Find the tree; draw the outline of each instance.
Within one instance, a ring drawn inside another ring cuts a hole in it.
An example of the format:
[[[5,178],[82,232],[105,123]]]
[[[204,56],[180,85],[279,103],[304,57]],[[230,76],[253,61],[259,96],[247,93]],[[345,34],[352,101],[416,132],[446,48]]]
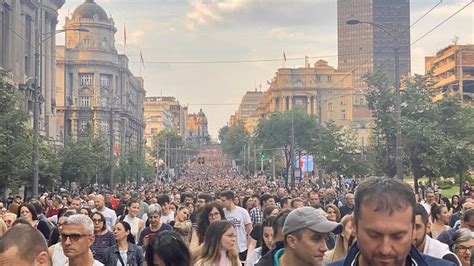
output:
[[[32,131],[28,124],[28,119],[22,103],[22,95],[13,85],[6,82],[5,78],[6,72],[2,70],[0,73],[0,170],[0,188],[11,188],[15,190],[19,188],[24,182],[26,178],[32,174],[31,169],[32,135]],[[24,166],[30,166],[29,169]]]
[[[164,158],[165,152],[165,148],[168,152],[177,147],[181,147],[183,144],[183,139],[178,133],[177,129],[168,128],[160,131],[157,135],[153,136],[151,150],[149,148],[150,156],[156,158],[157,154],[159,155],[159,158]],[[167,153],[167,157],[169,157],[169,153]],[[166,143],[166,147],[165,146]]]
[[[375,125],[374,134],[375,137],[373,141],[372,151],[374,152],[376,160],[374,165],[377,172],[382,172],[389,176],[394,176],[396,172],[395,163],[395,146],[396,142],[395,113],[394,99],[395,95],[395,90],[385,74],[381,69],[378,69],[373,72],[365,76],[365,81],[367,82],[368,88],[366,95],[369,109],[372,110]]]
[[[329,122],[313,138],[314,143],[311,151],[315,156],[316,162],[319,167],[324,169],[326,173],[348,176],[363,176],[369,173],[369,167],[362,157],[362,153],[356,142],[356,135],[351,130],[344,130],[336,125],[332,122]]]
[[[290,156],[291,136],[292,126],[294,129],[294,136],[295,146],[301,150],[312,150],[313,141],[313,137],[321,132],[321,128],[318,123],[317,117],[313,115],[309,115],[299,109],[294,109],[296,110],[281,113],[281,112],[272,113],[268,118],[260,120],[255,133],[255,142],[265,149],[282,149],[285,155],[285,164],[287,169],[289,169],[290,163]]]
[[[227,126],[222,127],[219,131],[218,136],[218,140],[219,138],[220,143],[223,143],[226,136],[229,131],[230,127],[226,125]]]
[[[92,130],[88,130],[81,134],[74,140],[69,141],[65,147],[60,151],[60,155],[62,163],[61,172],[62,181],[75,182],[82,184],[86,184],[97,181],[102,182],[106,181],[109,177],[108,174],[110,170],[110,156],[109,151],[108,140],[105,136],[95,135]]]
[[[245,128],[243,123],[240,122],[228,128],[227,132],[224,137],[222,144],[223,152],[231,158],[236,159],[240,161],[240,158],[243,158],[244,150],[244,146],[248,145],[250,138],[249,132]]]

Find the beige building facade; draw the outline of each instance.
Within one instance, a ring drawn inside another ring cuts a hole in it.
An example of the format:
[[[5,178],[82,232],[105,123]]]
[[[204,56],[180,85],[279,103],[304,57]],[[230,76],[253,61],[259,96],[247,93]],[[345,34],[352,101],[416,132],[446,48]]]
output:
[[[146,126],[145,133],[144,135],[146,140],[147,146],[151,147],[152,143],[152,138],[165,128],[173,128],[178,130],[179,135],[186,136],[187,112],[187,107],[183,106],[173,97],[168,96],[164,97],[160,96],[161,97],[146,97],[144,105],[144,114]]]
[[[323,60],[318,60],[312,68],[309,64],[302,68],[282,68],[278,70],[275,76],[269,84],[269,88],[264,94],[260,102],[254,115],[247,119],[246,126],[251,133],[254,130],[259,118],[263,118],[274,112],[283,112],[292,110],[298,108],[304,110],[306,113],[318,116],[321,124],[331,121],[335,122],[338,126],[346,126],[351,124],[353,111],[352,104],[353,99],[351,74],[337,70],[329,65]]]
[[[145,93],[144,80],[140,77],[135,77],[129,69],[127,56],[118,53],[115,47],[115,37],[116,29],[113,19],[108,17],[104,9],[92,0],[87,0],[74,10],[72,17],[67,17],[65,25],[66,35],[65,46],[58,46],[57,75],[58,122],[60,131],[66,144],[69,139],[88,129],[92,129],[109,137],[110,145],[112,145],[116,154],[123,150],[127,150],[131,146],[141,147],[143,143],[143,134],[145,126],[143,114]],[[68,31],[75,28],[84,28],[89,32]]]
[[[35,75],[35,50],[38,49],[40,57],[39,79],[40,89],[40,113],[39,126],[40,134],[50,143],[56,143],[60,138],[56,122],[56,65],[56,55],[55,34],[59,9],[64,5],[65,0],[0,0],[0,68],[8,72],[7,80],[25,93],[25,108],[28,112],[31,125],[33,124],[33,98]],[[41,37],[36,38],[37,34]]]
[[[204,112],[200,109],[198,113],[189,114],[187,118],[187,124],[186,141],[196,142],[201,145],[207,145],[210,141],[210,136],[208,132],[208,121]]]
[[[435,81],[435,88],[440,94],[439,98],[443,92],[459,93],[462,97],[464,104],[474,104],[474,45],[470,44],[471,45],[451,45],[441,50],[434,56],[425,57],[425,69],[426,73],[432,72],[433,77]]]

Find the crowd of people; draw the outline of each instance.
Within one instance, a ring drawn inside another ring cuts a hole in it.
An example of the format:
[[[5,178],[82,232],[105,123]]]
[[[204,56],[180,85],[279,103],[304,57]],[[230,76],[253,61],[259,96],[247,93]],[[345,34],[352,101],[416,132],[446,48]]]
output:
[[[205,164],[193,162],[188,166],[185,176],[176,181],[165,183],[157,181],[140,187],[121,185],[112,190],[100,188],[81,189],[67,193],[46,193],[26,201],[17,195],[0,204],[0,265],[134,265],[199,266],[334,265],[473,265],[474,237],[474,199],[471,191],[467,188],[462,195],[446,198],[434,187],[426,187],[415,194],[411,186],[396,179],[373,177],[349,182],[337,177],[321,179],[314,177],[299,181],[294,189],[286,189],[283,181],[263,177],[250,179],[241,177],[219,150],[211,149],[198,155],[205,158]]]

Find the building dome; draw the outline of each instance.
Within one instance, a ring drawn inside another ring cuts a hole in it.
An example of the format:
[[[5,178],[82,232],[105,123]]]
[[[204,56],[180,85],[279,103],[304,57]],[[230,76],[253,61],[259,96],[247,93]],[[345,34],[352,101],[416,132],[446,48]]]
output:
[[[80,18],[84,18],[93,19],[96,15],[99,20],[108,20],[108,17],[105,11],[105,10],[92,0],[86,0],[83,4],[79,5],[74,11],[72,17],[74,19]]]

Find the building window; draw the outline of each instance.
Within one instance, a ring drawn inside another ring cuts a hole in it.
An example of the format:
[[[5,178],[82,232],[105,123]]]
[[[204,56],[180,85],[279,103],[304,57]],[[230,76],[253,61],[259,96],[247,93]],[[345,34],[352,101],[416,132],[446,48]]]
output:
[[[328,103],[327,107],[328,105],[328,111],[333,111],[333,104],[332,103]]]
[[[100,86],[103,87],[108,87],[110,86],[110,82],[111,78],[109,75],[101,75],[100,78]]]
[[[90,96],[80,96],[79,99],[79,103],[80,107],[90,107]]]
[[[107,121],[102,120],[101,122],[100,120],[100,128],[101,132],[107,133],[108,131],[109,133],[109,122]]]
[[[359,103],[360,105],[364,105],[364,99],[360,98],[362,99],[359,99]]]
[[[332,82],[332,76],[328,75],[327,77],[327,81],[330,82]]]
[[[99,105],[100,103],[100,107],[107,107],[108,105],[108,96],[106,95],[101,95],[99,101],[100,101]]]
[[[86,74],[79,74],[80,81],[80,85],[83,86],[85,86],[92,85],[93,81],[93,74],[89,73],[84,73]]]
[[[346,112],[343,108],[343,110],[341,110],[341,118],[342,120],[346,120]]]
[[[159,133],[158,132],[157,128],[151,128],[151,134],[155,135],[155,134]]]
[[[80,121],[79,128],[81,132],[83,132],[89,129],[90,129],[90,125],[91,125],[90,121],[85,120],[81,120],[83,121]]]
[[[321,76],[320,75],[316,75],[315,79],[316,81],[316,83],[320,83],[321,81]]]

